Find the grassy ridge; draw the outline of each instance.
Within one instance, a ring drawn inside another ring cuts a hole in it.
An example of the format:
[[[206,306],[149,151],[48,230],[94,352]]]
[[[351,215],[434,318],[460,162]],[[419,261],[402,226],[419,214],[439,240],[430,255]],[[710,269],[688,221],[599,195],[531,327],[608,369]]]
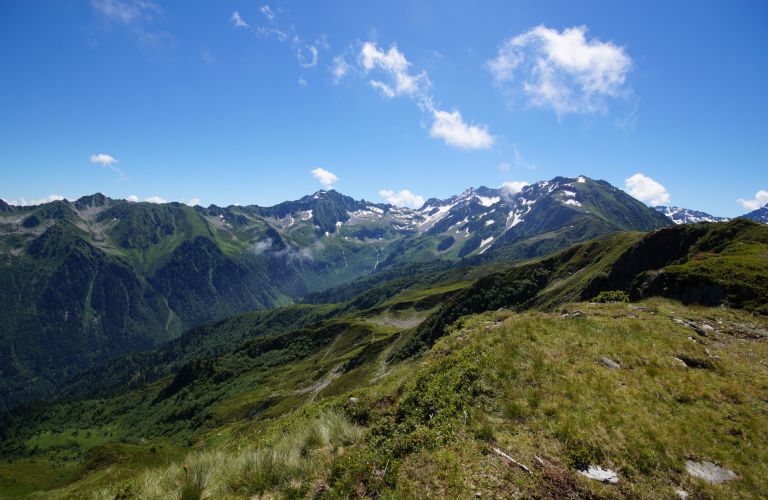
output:
[[[259,419],[225,430],[230,440],[212,452],[200,450],[185,459],[188,471],[177,465],[149,468],[132,478],[100,490],[95,482],[72,483],[64,493],[72,498],[174,498],[198,487],[198,498],[246,499],[267,492],[274,498],[354,498],[362,496],[390,498],[495,496],[499,497],[565,495],[568,490],[579,498],[671,498],[678,488],[701,498],[761,498],[768,485],[763,469],[768,443],[762,429],[768,422],[768,407],[763,397],[768,378],[766,370],[768,321],[736,310],[686,307],[664,299],[650,299],[636,306],[621,304],[568,304],[565,309],[581,311],[577,319],[557,313],[491,313],[462,317],[419,363],[404,363],[380,378],[351,387],[351,392],[332,396],[276,420]],[[686,459],[713,461],[738,473],[739,480],[712,485],[689,475],[683,466]],[[600,484],[577,475],[576,469],[587,464],[609,467],[619,474],[618,485]],[[499,448],[533,471],[532,475],[499,457],[492,449]],[[675,319],[713,326],[705,338]],[[209,448],[220,438],[214,431],[206,435]],[[621,365],[612,370],[601,360],[604,356]]]

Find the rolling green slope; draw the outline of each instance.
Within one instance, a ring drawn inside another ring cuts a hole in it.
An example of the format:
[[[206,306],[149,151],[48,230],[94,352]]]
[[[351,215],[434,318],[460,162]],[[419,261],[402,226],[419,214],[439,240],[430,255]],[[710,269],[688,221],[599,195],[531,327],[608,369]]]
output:
[[[768,422],[765,397],[768,321],[757,313],[767,300],[768,227],[742,219],[727,223],[680,226],[647,233],[627,233],[574,246],[545,259],[485,275],[492,268],[444,270],[417,279],[401,277],[338,305],[301,305],[265,313],[251,313],[197,328],[162,349],[145,354],[154,365],[176,362],[171,372],[157,371],[158,379],[121,393],[45,404],[22,405],[0,415],[0,452],[4,461],[0,490],[68,498],[169,498],[198,483],[201,496],[242,499],[264,494],[282,498],[422,497],[428,493],[451,498],[471,492],[533,497],[554,492],[592,498],[670,498],[678,488],[704,498],[759,498],[767,486],[762,469],[768,444],[761,430]],[[715,462],[737,472],[739,479],[720,484],[705,483],[686,472],[686,460]],[[617,471],[618,485],[591,482],[576,472],[591,464]],[[639,304],[583,302],[607,290],[638,294]],[[726,290],[717,308],[712,294],[692,296],[687,284]],[[149,453],[161,453],[170,464],[159,468],[140,466]],[[665,288],[634,286],[665,275]],[[531,475],[493,450],[501,450],[533,471]],[[252,336],[224,354],[218,349]]]

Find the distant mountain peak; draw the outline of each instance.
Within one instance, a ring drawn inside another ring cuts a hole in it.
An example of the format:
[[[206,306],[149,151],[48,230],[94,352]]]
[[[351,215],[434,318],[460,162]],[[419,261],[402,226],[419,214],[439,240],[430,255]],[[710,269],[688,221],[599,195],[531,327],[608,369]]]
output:
[[[702,222],[726,222],[732,220],[729,218],[712,216],[712,215],[702,212],[684,208],[677,207],[655,206],[654,209],[660,212],[672,220],[676,224],[682,224]]]
[[[760,208],[742,216],[742,217],[759,222],[766,223],[768,224],[768,204]]]

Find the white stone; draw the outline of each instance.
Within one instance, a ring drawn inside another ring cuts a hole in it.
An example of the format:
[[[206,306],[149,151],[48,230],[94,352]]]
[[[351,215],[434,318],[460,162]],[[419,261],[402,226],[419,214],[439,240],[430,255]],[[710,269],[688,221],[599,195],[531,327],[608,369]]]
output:
[[[735,479],[739,477],[736,473],[718,466],[713,463],[705,461],[698,463],[690,460],[686,460],[685,465],[686,469],[692,476],[703,479],[709,482],[718,483]]]
[[[577,470],[577,472],[587,478],[595,480],[612,484],[618,483],[619,479],[617,473],[609,469],[604,468],[596,466],[590,466],[585,470]]]

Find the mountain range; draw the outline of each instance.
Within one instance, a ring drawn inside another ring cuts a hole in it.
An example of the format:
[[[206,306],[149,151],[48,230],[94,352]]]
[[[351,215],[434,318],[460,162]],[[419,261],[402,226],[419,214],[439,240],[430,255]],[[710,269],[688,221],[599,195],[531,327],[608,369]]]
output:
[[[655,209],[669,218],[676,224],[682,224],[704,222],[726,222],[733,219],[713,216],[707,213],[679,207],[656,206]],[[768,203],[766,206],[740,216],[740,217],[764,223],[768,223]]]
[[[519,192],[481,187],[444,200],[430,199],[419,210],[352,199],[333,190],[323,191],[270,207],[250,206],[208,207],[113,200],[101,194],[31,206],[13,206],[0,201],[0,300],[0,322],[5,326],[0,338],[0,408],[51,396],[63,379],[115,356],[157,346],[200,324],[250,311],[266,310],[299,302],[303,297],[365,277],[413,265],[440,268],[537,258],[613,231],[646,231],[671,225],[671,220],[606,182],[583,177],[559,177],[523,187]]]

